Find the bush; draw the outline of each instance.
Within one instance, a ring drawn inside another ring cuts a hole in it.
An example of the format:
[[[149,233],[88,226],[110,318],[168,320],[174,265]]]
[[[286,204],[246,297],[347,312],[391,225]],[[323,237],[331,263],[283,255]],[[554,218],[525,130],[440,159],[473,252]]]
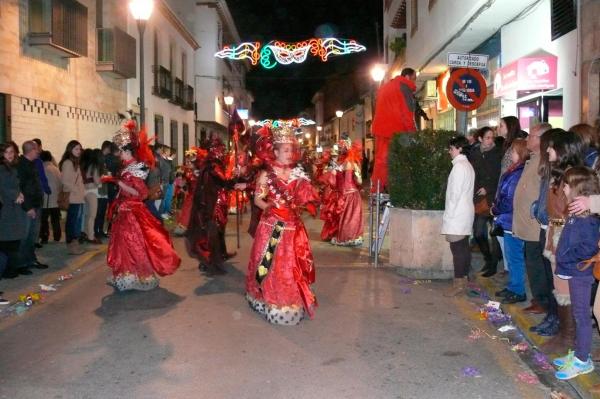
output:
[[[389,169],[388,182],[391,201],[395,207],[406,208],[418,210],[443,210],[445,203],[445,195],[447,179],[452,166],[450,157],[447,151],[448,147],[448,141],[458,133],[453,131],[439,130],[424,130],[411,135],[415,139],[407,146],[401,143],[401,135],[395,135],[390,145],[388,161]]]

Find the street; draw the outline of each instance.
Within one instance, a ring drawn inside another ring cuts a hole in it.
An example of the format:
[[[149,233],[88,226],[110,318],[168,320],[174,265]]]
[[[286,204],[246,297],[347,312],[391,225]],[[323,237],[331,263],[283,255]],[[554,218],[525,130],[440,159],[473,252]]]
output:
[[[200,274],[194,261],[184,255],[183,239],[175,239],[176,247],[185,260],[176,275],[162,279],[160,288],[149,292],[116,293],[104,282],[109,273],[102,254],[94,257],[73,280],[65,282],[57,292],[25,314],[4,319],[0,325],[0,370],[0,398],[404,398],[547,398],[550,390],[541,384],[526,384],[517,380],[516,375],[529,370],[505,343],[494,340],[471,341],[466,338],[474,327],[486,329],[486,322],[478,320],[476,308],[465,299],[448,300],[440,294],[446,282],[425,282],[407,287],[392,268],[374,269],[366,263],[360,249],[338,248],[316,241],[321,221],[307,220],[318,267],[316,288],[319,304],[315,318],[296,327],[272,326],[250,310],[244,299],[244,271],[251,241],[242,228],[242,245],[226,276],[208,279]],[[481,377],[466,377],[461,371],[465,366],[480,370]],[[231,249],[235,247],[234,222],[230,217],[228,240]]]

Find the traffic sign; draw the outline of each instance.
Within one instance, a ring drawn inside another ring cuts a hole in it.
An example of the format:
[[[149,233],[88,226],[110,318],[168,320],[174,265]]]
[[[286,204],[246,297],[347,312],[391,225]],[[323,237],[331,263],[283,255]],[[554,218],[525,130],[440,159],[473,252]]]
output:
[[[447,58],[448,67],[461,68],[484,69],[487,69],[488,59],[488,55],[478,54],[456,53],[448,53]]]
[[[464,111],[471,111],[476,109],[482,104],[486,97],[487,93],[487,85],[485,79],[479,71],[466,68],[460,68],[455,70],[451,73],[446,86],[446,94],[449,101],[457,110]]]

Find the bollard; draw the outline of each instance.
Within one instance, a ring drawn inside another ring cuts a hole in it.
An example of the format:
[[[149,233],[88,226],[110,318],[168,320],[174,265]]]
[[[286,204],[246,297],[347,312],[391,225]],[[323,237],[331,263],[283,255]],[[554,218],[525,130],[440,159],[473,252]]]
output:
[[[375,254],[374,253],[375,259],[375,268],[379,267],[378,266],[378,258],[379,252],[377,247],[379,242],[379,235],[380,213],[380,182],[378,179],[376,189],[376,213],[375,236],[375,246],[374,250]]]

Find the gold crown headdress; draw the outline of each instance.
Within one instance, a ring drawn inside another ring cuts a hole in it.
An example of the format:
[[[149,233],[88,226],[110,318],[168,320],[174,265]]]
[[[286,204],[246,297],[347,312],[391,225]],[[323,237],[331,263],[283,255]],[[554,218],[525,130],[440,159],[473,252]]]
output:
[[[273,136],[273,144],[295,144],[296,142],[294,133],[296,129],[290,126],[282,125],[284,126],[279,126],[275,128],[272,128]]]

